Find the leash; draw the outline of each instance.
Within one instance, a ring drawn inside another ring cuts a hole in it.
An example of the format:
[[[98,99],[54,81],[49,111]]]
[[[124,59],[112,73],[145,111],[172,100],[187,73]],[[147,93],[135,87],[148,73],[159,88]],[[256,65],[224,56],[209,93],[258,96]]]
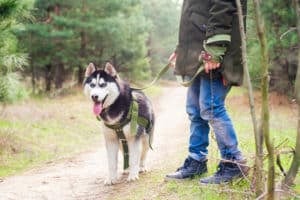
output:
[[[146,86],[140,88],[138,87],[131,87],[132,90],[139,91],[147,89],[151,87],[155,84],[156,84],[157,81],[167,72],[170,67],[171,63],[170,62],[162,68],[150,84]]]
[[[185,87],[189,87],[193,82],[198,75],[204,70],[203,61],[203,57],[201,56],[199,56],[199,62],[198,69],[195,74],[191,77],[186,76],[182,76],[176,75],[176,79],[179,84]],[[142,87],[131,87],[132,90],[139,91],[147,89],[153,86],[169,69],[171,65],[171,62],[170,62],[162,68],[157,75],[149,85]]]
[[[211,106],[210,110],[211,109],[210,117],[210,121],[209,121],[211,125],[212,124],[214,121],[214,113],[213,115],[214,109],[213,104],[214,100],[214,96],[213,81],[213,77],[211,69],[210,71],[210,89],[211,94],[210,98],[211,98],[210,100]],[[212,127],[210,124],[211,127],[210,131],[211,137],[212,139],[216,141],[216,139],[213,128]]]
[[[204,66],[201,64],[203,63],[201,63],[198,69],[194,75],[194,76],[190,78],[182,76],[176,76],[176,78],[179,83],[180,84],[185,87],[189,87],[193,82],[198,75],[204,70]]]
[[[138,116],[138,105],[135,99],[133,99],[133,101],[130,106],[128,113],[125,120],[122,122],[112,125],[106,124],[104,123],[105,126],[111,129],[115,130],[116,133],[119,140],[121,141],[123,150],[123,156],[124,162],[123,169],[127,169],[129,166],[129,154],[128,143],[124,133],[123,128],[126,125],[132,120],[130,129],[132,134],[136,129],[137,125],[139,125],[147,129],[147,127],[151,125],[151,124],[148,119],[144,118],[145,117]],[[184,76],[176,76],[177,81],[183,86],[187,87],[190,86],[195,79],[204,69],[202,58],[203,57],[199,57],[199,67],[193,77],[187,79],[186,80]],[[130,88],[134,91],[139,91],[147,89],[151,87],[169,70],[171,63],[170,61],[169,63],[162,68],[157,75],[149,85],[143,87],[137,88],[139,87],[132,87]],[[149,145],[152,150],[151,141],[149,137]],[[100,121],[102,121],[101,120],[100,116],[95,117]]]

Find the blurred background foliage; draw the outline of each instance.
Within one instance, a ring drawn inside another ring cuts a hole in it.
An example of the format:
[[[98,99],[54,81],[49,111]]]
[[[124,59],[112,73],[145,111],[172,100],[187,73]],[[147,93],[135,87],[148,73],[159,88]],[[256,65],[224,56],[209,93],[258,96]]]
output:
[[[82,84],[84,71],[88,63],[93,62],[100,68],[107,61],[111,61],[126,80],[133,81],[149,80],[155,76],[160,68],[166,64],[169,56],[175,49],[177,42],[179,20],[182,0],[150,0],[146,1],[136,0],[48,0],[0,0],[0,102],[12,102],[26,97],[31,94],[43,94],[57,91],[65,87],[70,87]],[[298,38],[295,30],[296,22],[296,17],[291,1],[274,0],[263,3],[267,29],[268,45],[271,57],[270,62],[271,89],[290,95],[294,84],[297,66],[296,55]],[[249,63],[253,84],[258,87],[260,80],[259,47],[256,35],[251,2],[250,0],[247,17],[248,53]],[[173,78],[171,72],[164,78]]]
[[[296,28],[296,15],[293,3],[290,1],[272,0],[274,1],[265,1],[262,3],[266,26],[266,31],[270,60],[270,87],[271,91],[276,91],[290,96],[293,95],[293,90],[297,68],[297,57],[298,47],[297,49],[298,38]],[[247,29],[248,33],[248,60],[250,64],[250,71],[253,84],[258,87],[260,83],[260,52],[257,35],[255,31],[255,24],[254,20],[252,2],[249,2],[248,9]]]

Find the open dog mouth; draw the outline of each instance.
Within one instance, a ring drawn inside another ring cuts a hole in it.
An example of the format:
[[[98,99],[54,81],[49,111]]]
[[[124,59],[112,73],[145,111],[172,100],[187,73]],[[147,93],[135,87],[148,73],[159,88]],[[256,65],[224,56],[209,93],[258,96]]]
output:
[[[93,111],[96,116],[99,116],[101,113],[102,112],[104,103],[108,95],[106,95],[104,99],[101,101],[94,101]]]

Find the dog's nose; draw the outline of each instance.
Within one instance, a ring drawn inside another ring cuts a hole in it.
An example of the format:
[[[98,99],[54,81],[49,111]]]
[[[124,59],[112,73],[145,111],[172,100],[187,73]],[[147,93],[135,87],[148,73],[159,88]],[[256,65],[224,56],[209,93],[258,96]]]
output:
[[[92,99],[95,101],[99,100],[98,99],[98,95],[92,95]]]

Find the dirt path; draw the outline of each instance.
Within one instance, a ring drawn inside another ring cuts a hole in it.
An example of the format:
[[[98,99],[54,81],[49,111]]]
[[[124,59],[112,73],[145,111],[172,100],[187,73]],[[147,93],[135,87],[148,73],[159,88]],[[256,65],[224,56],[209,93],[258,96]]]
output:
[[[0,184],[0,200],[10,199],[14,200],[41,199],[57,200],[74,199],[113,199],[114,194],[118,192],[118,187],[112,186],[104,186],[103,182],[107,174],[106,155],[104,145],[102,140],[100,147],[93,151],[79,155],[73,158],[49,164],[40,168],[31,170],[21,175],[10,177],[4,180]],[[151,169],[160,168],[163,163],[165,157],[170,157],[176,152],[178,145],[185,144],[187,137],[185,133],[187,133],[186,127],[188,127],[184,108],[186,92],[184,87],[166,87],[161,98],[155,102],[155,106],[157,121],[153,147],[155,151],[150,151],[148,159],[148,165]],[[170,138],[173,141],[170,143]]]

